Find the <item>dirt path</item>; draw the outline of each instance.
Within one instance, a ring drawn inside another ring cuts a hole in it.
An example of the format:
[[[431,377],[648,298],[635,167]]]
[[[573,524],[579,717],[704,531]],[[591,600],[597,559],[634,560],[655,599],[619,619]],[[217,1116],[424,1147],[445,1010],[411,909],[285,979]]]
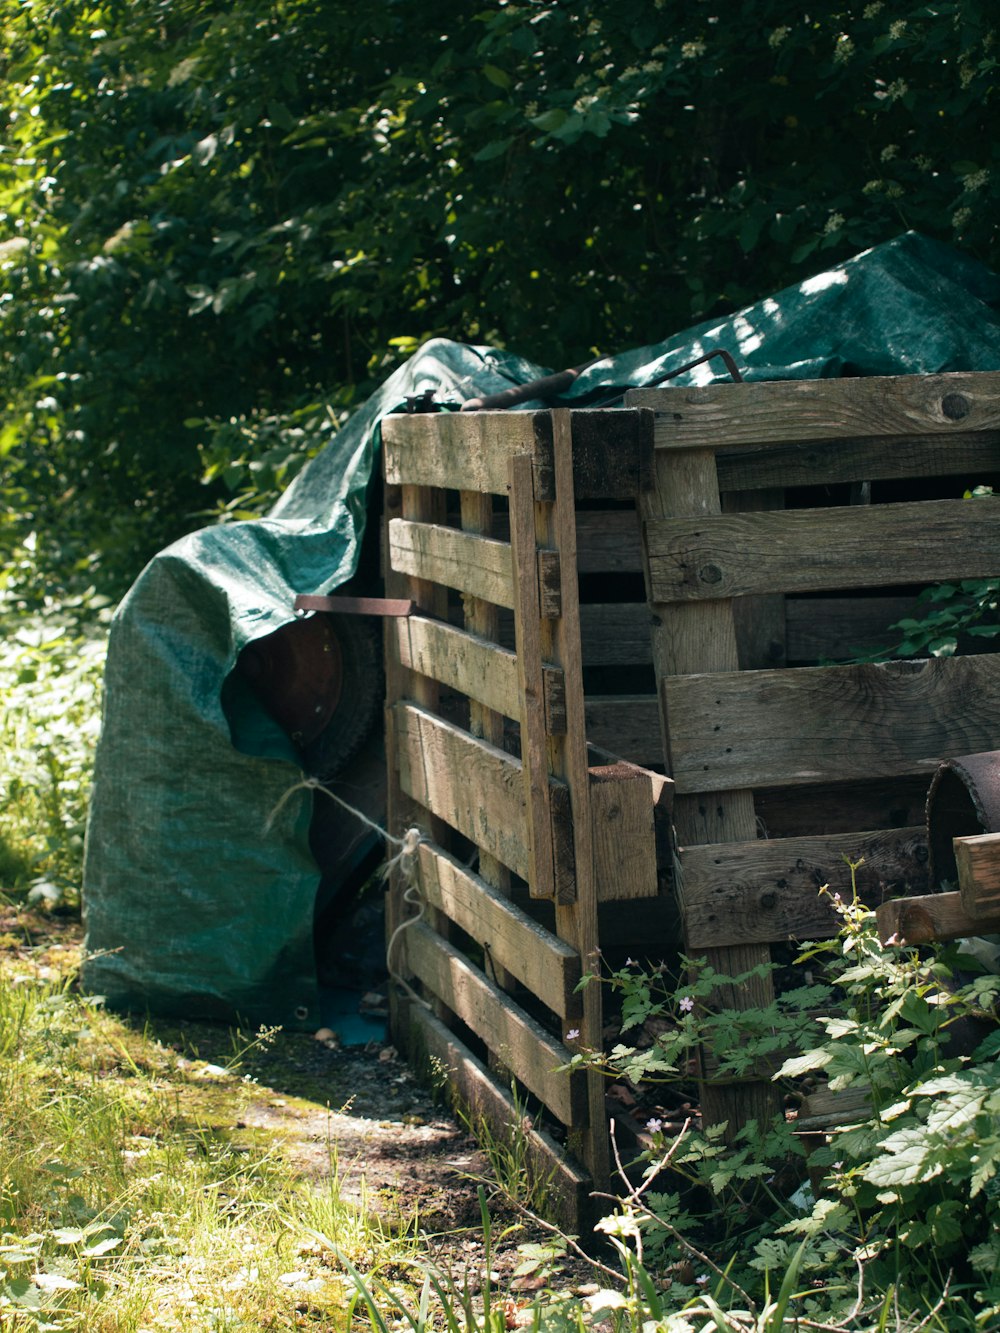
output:
[[[479,1272],[483,1261],[478,1187],[490,1174],[488,1158],[464,1126],[411,1071],[392,1046],[382,1042],[343,1048],[308,1034],[279,1032],[269,1043],[235,1037],[231,1029],[207,1023],[154,1019],[133,1024],[136,1042],[149,1042],[182,1090],[178,1114],[200,1130],[219,1135],[235,1148],[266,1145],[320,1191],[335,1185],[341,1198],[363,1207],[390,1228],[416,1226],[425,1237],[432,1257],[451,1269]],[[6,964],[51,979],[73,975],[78,965],[82,931],[77,919],[0,906],[0,945]],[[497,1233],[507,1233],[494,1252],[492,1265],[497,1281],[508,1284],[519,1259],[518,1244],[547,1239],[493,1193],[490,1207]],[[561,1281],[574,1290],[584,1290],[593,1274],[585,1264],[569,1261],[561,1267]]]

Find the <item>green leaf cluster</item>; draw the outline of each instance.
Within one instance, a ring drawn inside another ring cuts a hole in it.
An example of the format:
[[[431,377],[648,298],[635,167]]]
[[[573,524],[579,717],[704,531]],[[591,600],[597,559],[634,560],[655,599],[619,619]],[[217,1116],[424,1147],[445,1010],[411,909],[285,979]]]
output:
[[[728,311],[910,227],[953,242],[1000,268],[996,115],[997,19],[988,5],[844,2],[792,14],[780,0],[750,0],[736,7],[630,0],[604,7],[504,0],[478,8],[450,0],[358,6],[341,0],[138,1],[122,6],[70,0],[0,1],[0,486],[5,503],[0,552],[35,533],[47,576],[118,591],[150,553],[211,511],[258,512],[241,423],[274,422],[289,457],[316,442],[295,435],[300,412],[343,412],[427,335],[506,344],[545,364],[572,365],[591,354],[651,341],[714,312]],[[264,464],[260,489],[283,483],[288,471]]]
[[[767,1008],[726,1008],[726,989],[743,985],[750,975],[727,978],[690,959],[682,960],[684,983],[678,985],[660,968],[641,968],[631,960],[605,979],[622,997],[629,1031],[649,1026],[635,1046],[620,1045],[592,1062],[639,1087],[657,1078],[688,1079],[696,1049],[709,1076],[731,1079],[758,1070],[763,1057],[791,1049],[775,1074],[792,1094],[821,1082],[833,1093],[855,1091],[851,1115],[807,1156],[793,1117],[780,1116],[769,1126],[752,1122],[733,1137],[722,1124],[701,1131],[689,1124],[678,1139],[657,1121],[648,1123],[654,1146],[645,1156],[645,1184],[632,1195],[625,1214],[643,1262],[666,1262],[675,1252],[714,1255],[728,1303],[751,1294],[766,1307],[761,1278],[796,1267],[817,1277],[817,1288],[795,1296],[800,1314],[846,1327],[879,1327],[876,1312],[905,1294],[906,1309],[925,1312],[942,1301],[952,1312],[947,1327],[987,1327],[1000,1303],[1000,980],[958,944],[918,950],[880,943],[873,914],[861,901],[833,899],[842,924],[836,939],[803,947],[796,964],[824,982],[786,991]],[[675,1191],[651,1188],[664,1172],[681,1184]],[[700,1220],[692,1207],[699,1199],[712,1201]],[[872,1322],[854,1325],[864,1308]]]

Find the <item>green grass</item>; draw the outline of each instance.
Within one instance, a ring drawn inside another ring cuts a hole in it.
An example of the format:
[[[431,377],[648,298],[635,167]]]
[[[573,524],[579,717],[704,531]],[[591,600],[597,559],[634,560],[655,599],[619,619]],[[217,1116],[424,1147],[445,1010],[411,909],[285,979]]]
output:
[[[19,966],[0,970],[0,1327],[106,1331],[346,1328],[353,1287],[340,1255],[373,1272],[409,1258],[414,1245],[405,1228],[386,1228],[340,1198],[335,1153],[321,1189],[295,1177],[269,1142],[251,1143],[199,1122],[197,1069],[71,991],[64,981],[40,979],[23,955]],[[237,1073],[221,1077],[236,1120],[242,1084]]]

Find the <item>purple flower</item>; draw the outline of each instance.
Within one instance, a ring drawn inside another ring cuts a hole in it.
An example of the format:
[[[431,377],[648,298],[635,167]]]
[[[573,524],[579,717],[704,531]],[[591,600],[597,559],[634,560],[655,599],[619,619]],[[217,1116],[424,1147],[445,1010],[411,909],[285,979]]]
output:
[[[580,1031],[576,1028],[572,1028],[567,1031],[566,1036],[566,1040],[572,1041],[580,1037]]]
[[[646,1122],[646,1129],[653,1134],[659,1133],[663,1127],[663,1123],[661,1119],[657,1118],[652,1118]]]
[[[689,1013],[693,1011],[694,1007],[694,1000],[689,996],[683,996],[679,1002],[679,1008],[682,1013]]]

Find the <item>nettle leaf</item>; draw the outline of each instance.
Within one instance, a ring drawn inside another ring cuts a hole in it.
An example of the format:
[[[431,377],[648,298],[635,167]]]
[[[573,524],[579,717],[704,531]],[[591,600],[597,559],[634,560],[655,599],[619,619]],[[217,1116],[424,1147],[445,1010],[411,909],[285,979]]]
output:
[[[1000,1164],[1000,1143],[994,1141],[987,1153],[977,1153],[972,1160],[976,1163],[970,1179],[970,1196],[975,1197],[995,1175]]]
[[[774,1079],[798,1077],[814,1070],[826,1067],[833,1058],[833,1052],[825,1048],[818,1048],[798,1056],[790,1058],[783,1063],[773,1077]]]
[[[881,1143],[881,1151],[885,1154],[863,1168],[861,1174],[866,1181],[879,1188],[894,1187],[924,1182],[941,1174],[944,1166],[934,1153],[930,1136],[922,1129],[904,1129],[890,1136]]]

